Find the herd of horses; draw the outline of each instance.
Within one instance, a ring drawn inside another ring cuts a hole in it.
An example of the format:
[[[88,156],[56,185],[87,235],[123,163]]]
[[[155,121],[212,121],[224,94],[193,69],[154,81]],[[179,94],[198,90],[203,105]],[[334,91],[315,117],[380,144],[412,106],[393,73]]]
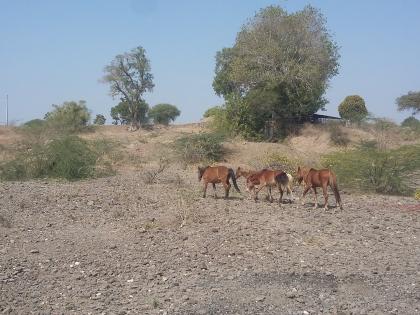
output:
[[[225,192],[225,198],[229,198],[229,192],[231,187],[230,180],[238,193],[241,193],[236,180],[241,177],[246,178],[246,190],[253,194],[254,200],[258,201],[258,193],[265,187],[267,190],[269,202],[273,202],[272,189],[277,187],[280,193],[279,204],[282,204],[284,191],[289,195],[289,202],[292,202],[293,198],[292,189],[294,181],[293,176],[281,170],[263,169],[259,171],[246,171],[239,167],[235,173],[233,169],[225,166],[206,166],[204,167],[198,167],[198,180],[203,182],[203,196],[205,199],[207,190],[208,184],[212,184],[214,192],[214,196],[217,197],[216,192],[216,184],[220,183],[224,186]],[[296,173],[296,180],[298,185],[305,184],[301,198],[303,206],[305,196],[311,188],[314,193],[314,207],[318,208],[317,188],[322,188],[325,201],[324,208],[328,210],[328,185],[332,190],[335,197],[336,203],[342,210],[343,208],[335,174],[330,169],[323,169],[319,170],[299,166]]]

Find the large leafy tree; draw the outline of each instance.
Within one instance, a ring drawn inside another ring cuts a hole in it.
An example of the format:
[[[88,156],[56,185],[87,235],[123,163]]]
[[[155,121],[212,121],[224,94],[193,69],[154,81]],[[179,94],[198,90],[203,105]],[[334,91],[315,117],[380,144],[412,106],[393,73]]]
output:
[[[413,115],[420,113],[420,91],[416,92],[409,91],[408,93],[397,98],[396,101],[398,108],[399,111],[407,110],[411,110]]]
[[[141,113],[138,109],[139,104],[144,103],[143,97],[144,93],[152,91],[154,86],[153,79],[151,72],[150,62],[146,56],[144,48],[139,46],[126,53],[116,56],[112,62],[104,68],[105,74],[102,80],[110,85],[110,93],[113,97],[120,96],[127,105],[130,118],[130,130],[136,130],[139,128],[140,124],[144,117],[138,117]]]
[[[228,100],[232,100],[232,93],[239,102],[227,101],[226,106],[245,106],[250,115],[257,116],[257,124],[253,125],[252,120],[247,128],[257,133],[261,131],[261,121],[269,119],[277,120],[281,124],[314,113],[325,106],[326,101],[323,96],[331,78],[338,73],[338,47],[331,37],[326,27],[326,20],[318,10],[309,5],[300,11],[290,14],[278,6],[270,6],[261,10],[245,24],[237,35],[235,43],[233,47],[223,49],[217,53],[215,75],[213,86],[216,93]]]
[[[163,104],[158,104],[152,107],[149,112],[149,117],[153,119],[154,123],[162,124],[167,125],[172,121],[174,121],[181,113],[179,109],[175,106],[170,104],[161,103]]]

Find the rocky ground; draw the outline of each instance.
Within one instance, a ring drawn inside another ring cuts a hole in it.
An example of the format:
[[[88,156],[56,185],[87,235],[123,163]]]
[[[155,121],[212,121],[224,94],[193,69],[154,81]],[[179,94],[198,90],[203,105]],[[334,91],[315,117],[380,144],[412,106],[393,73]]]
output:
[[[153,184],[144,184],[145,174],[141,172],[79,182],[32,181],[0,184],[0,312],[15,314],[306,314],[420,314],[420,204],[409,198],[343,193],[344,211],[331,207],[328,211],[312,208],[312,198],[308,196],[306,205],[269,203],[262,200],[256,203],[247,196],[234,193],[230,199],[213,199],[211,189],[206,199],[201,198],[195,172],[191,169],[183,171],[168,170]]]

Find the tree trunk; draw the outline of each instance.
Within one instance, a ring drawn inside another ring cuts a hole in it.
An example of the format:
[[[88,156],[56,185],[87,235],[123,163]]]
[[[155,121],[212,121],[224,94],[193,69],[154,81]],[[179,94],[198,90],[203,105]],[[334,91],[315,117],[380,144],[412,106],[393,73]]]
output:
[[[130,110],[131,112],[131,119],[130,126],[128,130],[131,131],[135,131],[139,129],[140,127],[138,116],[138,114],[136,110],[132,108],[134,107],[132,105]]]

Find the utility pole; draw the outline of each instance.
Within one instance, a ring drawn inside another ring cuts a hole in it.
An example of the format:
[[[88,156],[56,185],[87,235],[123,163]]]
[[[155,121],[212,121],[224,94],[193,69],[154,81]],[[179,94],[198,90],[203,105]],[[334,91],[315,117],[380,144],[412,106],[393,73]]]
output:
[[[8,126],[8,94],[6,94],[6,126]]]

